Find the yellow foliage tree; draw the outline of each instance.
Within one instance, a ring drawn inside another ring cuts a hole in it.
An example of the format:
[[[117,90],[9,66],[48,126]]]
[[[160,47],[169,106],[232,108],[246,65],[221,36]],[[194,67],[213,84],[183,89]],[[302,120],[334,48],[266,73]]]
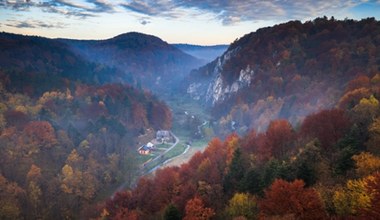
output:
[[[235,195],[230,199],[227,207],[226,210],[227,215],[232,218],[243,217],[247,219],[255,219],[256,216],[257,204],[254,197],[247,193],[235,193]]]
[[[367,176],[375,172],[380,170],[380,157],[375,156],[370,153],[366,152],[362,152],[362,153],[353,156],[352,158],[355,162],[356,166],[356,172],[361,176]]]
[[[334,207],[338,215],[345,216],[357,215],[360,210],[369,208],[371,203],[371,199],[366,189],[367,186],[367,182],[372,176],[357,180],[349,180],[344,188],[338,189],[340,190],[335,191],[333,198]]]
[[[378,114],[379,110],[379,101],[372,95],[368,98],[362,98],[358,104],[353,108],[354,112],[359,113],[357,114],[362,114],[363,116],[375,118],[374,117]]]
[[[73,193],[73,189],[71,185],[72,181],[74,178],[74,172],[71,166],[66,164],[62,169],[62,173],[63,177],[61,187],[62,191],[69,194]]]

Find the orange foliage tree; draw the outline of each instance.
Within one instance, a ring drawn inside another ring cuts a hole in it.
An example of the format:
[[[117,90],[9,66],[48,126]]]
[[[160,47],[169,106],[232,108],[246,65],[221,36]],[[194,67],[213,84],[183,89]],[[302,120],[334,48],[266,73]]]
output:
[[[281,179],[276,179],[273,183],[265,192],[265,198],[259,202],[260,214],[263,218],[268,217],[277,217],[281,218],[290,217],[297,219],[322,219],[325,217],[325,213],[321,199],[317,191],[311,188],[304,188],[304,182],[301,180],[296,180],[293,182],[288,182]]]
[[[185,215],[184,220],[207,220],[214,216],[215,214],[214,210],[210,208],[204,207],[203,201],[200,198],[196,197],[187,202],[186,207],[186,211]]]
[[[371,195],[370,204],[370,208],[365,209],[361,210],[361,215],[367,218],[368,219],[380,219],[380,190],[379,192],[380,186],[380,172],[376,172],[373,176],[373,178],[369,178],[367,182],[367,193]]]
[[[58,143],[57,142],[54,129],[50,123],[46,121],[31,121],[25,126],[24,131],[26,139],[27,139],[26,142],[32,145],[35,145],[39,147],[51,147]]]

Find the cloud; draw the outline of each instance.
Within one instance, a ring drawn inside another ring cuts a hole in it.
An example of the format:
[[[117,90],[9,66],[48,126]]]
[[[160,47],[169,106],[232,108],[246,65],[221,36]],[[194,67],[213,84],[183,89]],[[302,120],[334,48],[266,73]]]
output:
[[[125,9],[148,16],[157,16],[175,18],[182,14],[180,10],[196,9],[202,13],[209,13],[214,15],[214,18],[219,20],[225,25],[229,25],[240,22],[245,21],[270,20],[307,19],[312,17],[325,15],[326,13],[338,11],[353,7],[361,3],[366,2],[366,0],[328,0],[330,1],[322,0],[270,0],[266,1],[256,0],[134,0],[121,4]]]
[[[135,1],[130,1],[127,3],[123,3],[119,5],[129,11],[135,12],[141,14],[149,16],[157,16],[171,18],[178,18],[184,15],[184,11],[181,10],[181,8],[177,7],[178,5],[176,1],[166,0],[155,0],[157,1],[149,0],[133,0]]]
[[[163,17],[169,19],[173,19],[180,18],[184,16],[195,18],[200,15],[207,14],[218,20],[225,25],[232,25],[240,22],[249,21],[264,21],[269,20],[280,21],[294,19],[303,20],[325,15],[335,14],[367,2],[380,5],[380,0],[269,0],[265,1],[259,0],[43,0],[0,0],[0,8],[6,8],[15,10],[26,11],[33,7],[40,8],[42,11],[76,17],[85,18],[98,16],[101,13],[113,13],[121,8],[125,12],[132,12],[141,15],[150,17]],[[148,24],[148,21],[141,21],[142,24]]]
[[[27,20],[23,21],[13,20],[7,20],[8,23],[5,24],[6,26],[20,28],[64,28],[66,25],[60,22],[52,23],[48,22],[44,22],[35,20]]]
[[[43,12],[54,13],[69,16],[84,18],[91,17],[96,17],[98,13],[113,13],[115,5],[109,2],[101,0],[83,0],[79,1],[69,0],[49,0],[45,1],[27,0],[14,0],[12,1],[8,0],[0,2],[0,7],[18,11],[27,11],[31,8],[40,8]]]
[[[140,22],[140,24],[145,25],[149,24],[150,23],[152,22],[150,21],[145,19],[141,19]]]

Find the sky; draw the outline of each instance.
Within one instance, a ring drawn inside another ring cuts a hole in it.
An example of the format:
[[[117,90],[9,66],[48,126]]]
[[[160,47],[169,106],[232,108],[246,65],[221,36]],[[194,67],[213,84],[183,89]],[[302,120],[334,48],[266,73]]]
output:
[[[363,18],[374,17],[380,21],[380,0],[269,0],[265,1],[253,0],[0,0],[0,31],[20,34],[42,36],[52,38],[90,39],[107,39],[125,33],[134,31],[157,36],[170,43],[185,43],[203,45],[228,44],[244,35],[263,27],[271,26],[291,20],[307,21],[324,16],[340,19],[346,18],[359,20]]]

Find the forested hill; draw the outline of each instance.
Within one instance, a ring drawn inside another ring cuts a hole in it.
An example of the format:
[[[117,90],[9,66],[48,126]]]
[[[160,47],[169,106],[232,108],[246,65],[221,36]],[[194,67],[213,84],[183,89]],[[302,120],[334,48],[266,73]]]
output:
[[[49,78],[53,81],[56,87],[61,83],[58,78],[62,77],[77,81],[95,84],[101,84],[107,82],[124,82],[139,87],[143,87],[149,90],[158,90],[162,88],[168,88],[168,84],[172,86],[178,81],[182,79],[191,69],[201,66],[201,61],[185,53],[154,36],[134,32],[123,34],[107,40],[84,40],[52,39],[34,36],[26,36],[1,32],[0,35],[0,69],[8,74],[13,78],[29,77],[29,75],[33,75],[33,79],[39,78],[39,85],[34,89],[39,90],[49,89],[49,82],[42,80]],[[13,87],[24,89],[22,84]]]
[[[108,195],[121,183],[130,182],[137,176],[138,164],[136,157],[139,137],[149,131],[153,132],[159,129],[170,129],[172,120],[169,108],[151,93],[119,82],[124,82],[124,73],[101,64],[90,62],[84,57],[72,51],[72,47],[61,41],[43,38],[0,33],[0,195],[0,219],[79,219],[81,214],[88,211],[91,204]]]
[[[141,178],[135,189],[120,192],[99,206],[97,217],[111,219],[274,219],[379,219],[380,192],[380,72],[371,78],[364,75],[359,76],[348,82],[344,88],[337,108],[321,110],[306,117],[303,122],[295,126],[285,119],[272,120],[267,129],[261,132],[253,129],[243,136],[239,136],[235,133],[229,134],[225,140],[214,138],[203,152],[196,153],[189,162],[178,167],[168,167],[157,171],[154,177]]]
[[[232,43],[228,49],[222,56],[211,63],[194,71],[188,80],[187,92],[195,99],[210,106],[219,123],[220,133],[226,134],[231,131],[230,126],[233,122],[237,131],[242,132],[250,128],[264,130],[269,124],[270,120],[278,118],[287,118],[294,124],[298,123],[307,115],[321,109],[333,107],[337,105],[347,83],[352,79],[361,75],[372,77],[380,71],[380,22],[370,18],[359,21],[346,19],[341,21],[333,19],[319,18],[304,23],[293,21],[258,30],[246,35]]]
[[[123,77],[119,71],[93,63],[78,55],[67,45],[57,40],[33,36],[27,36],[5,33],[0,33],[0,65],[1,75],[5,76],[10,79],[7,85],[10,92],[26,92],[30,95],[40,95],[47,90],[65,87],[63,79],[93,84],[97,84],[119,80],[120,81]]]
[[[185,53],[157,37],[135,32],[122,34],[110,39],[93,41],[73,40],[60,40],[71,46],[74,51],[88,60],[97,63],[114,68],[123,73],[127,79],[136,85],[142,85],[149,89],[158,90],[174,85],[185,77],[193,68],[197,68],[201,65],[201,61],[190,55]]]

